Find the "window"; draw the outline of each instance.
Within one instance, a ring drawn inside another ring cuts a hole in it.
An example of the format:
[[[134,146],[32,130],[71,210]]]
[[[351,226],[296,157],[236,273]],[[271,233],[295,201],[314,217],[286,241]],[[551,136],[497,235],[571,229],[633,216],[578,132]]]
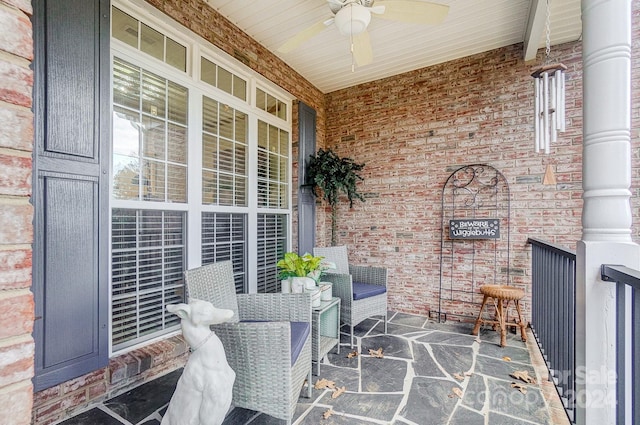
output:
[[[187,58],[186,47],[166,36],[115,7],[112,7],[112,36],[134,48],[139,50],[182,71],[186,71]]]
[[[184,221],[184,213],[178,212],[113,209],[112,217],[112,342],[115,347],[125,348],[131,343],[146,339],[155,333],[174,327],[180,323],[177,316],[167,313],[164,307],[166,304],[182,302],[184,298],[183,275],[185,254]]]
[[[114,175],[113,192],[115,199],[126,199],[167,202],[186,202],[187,158],[187,106],[188,92],[186,88],[114,57],[113,74],[113,153]]]
[[[246,100],[246,92],[247,82],[240,77],[211,61],[206,58],[202,57],[200,65],[201,67],[201,80],[242,100]]]
[[[288,175],[289,159],[289,133],[274,126],[266,123],[262,121],[258,121],[258,204],[260,207],[281,208],[288,208],[289,179]]]
[[[202,153],[202,195],[204,204],[247,206],[247,114],[236,110],[229,106],[203,96],[202,108],[203,118]]]
[[[257,260],[257,271],[259,278],[258,292],[262,293],[277,292],[281,290],[280,286],[280,282],[277,278],[277,272],[276,262],[283,257],[287,249],[288,234],[287,219],[286,215],[276,214],[259,214],[257,220],[258,235],[257,240],[258,253]]]
[[[111,273],[112,352],[124,349],[179,329],[179,318],[166,312],[166,304],[185,301],[184,269],[219,261],[232,260],[237,292],[279,292],[276,262],[288,248],[290,236],[290,143],[291,125],[287,112],[291,106],[285,95],[255,74],[219,55],[208,45],[191,45],[198,39],[169,21],[153,22],[145,17],[144,8],[115,0],[112,19],[113,161],[111,195],[112,238]],[[248,93],[260,94],[261,98],[249,99]],[[191,60],[188,52],[198,52]]]
[[[241,293],[247,292],[246,265],[247,248],[246,250],[247,225],[246,214],[202,213],[202,265],[220,261],[232,260],[234,267],[234,274],[236,286],[236,292]]]
[[[287,118],[287,104],[283,101],[268,93],[258,88],[256,90],[256,107],[273,115],[284,120],[288,119]]]

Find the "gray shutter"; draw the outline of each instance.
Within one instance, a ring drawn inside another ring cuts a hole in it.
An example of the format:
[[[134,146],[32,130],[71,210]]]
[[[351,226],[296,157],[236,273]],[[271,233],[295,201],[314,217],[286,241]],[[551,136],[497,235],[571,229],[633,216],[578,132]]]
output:
[[[34,58],[34,112],[35,134],[33,186],[34,223],[33,288],[36,307],[34,334],[36,345],[34,386],[37,391],[103,367],[108,363],[108,252],[110,107],[109,90],[109,21],[110,9],[108,0],[35,0],[33,20],[35,53]]]
[[[299,124],[299,164],[298,168],[299,172],[298,207],[298,252],[301,254],[307,253],[312,253],[315,242],[315,217],[316,213],[315,200],[311,186],[306,185],[306,170],[309,156],[315,154],[316,146],[316,111],[302,102],[299,102],[298,116]]]

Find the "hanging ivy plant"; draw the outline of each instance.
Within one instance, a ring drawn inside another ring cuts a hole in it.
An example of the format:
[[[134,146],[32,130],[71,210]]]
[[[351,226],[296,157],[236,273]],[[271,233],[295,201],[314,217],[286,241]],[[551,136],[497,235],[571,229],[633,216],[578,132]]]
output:
[[[327,201],[331,208],[331,244],[336,245],[337,215],[337,207],[340,195],[346,195],[351,209],[355,200],[365,201],[364,196],[357,192],[357,182],[365,180],[357,173],[364,168],[365,164],[359,164],[350,158],[341,158],[330,149],[324,150],[320,148],[315,155],[311,155],[307,169],[307,174],[308,182],[312,187],[314,195]],[[317,192],[319,188],[321,192]]]

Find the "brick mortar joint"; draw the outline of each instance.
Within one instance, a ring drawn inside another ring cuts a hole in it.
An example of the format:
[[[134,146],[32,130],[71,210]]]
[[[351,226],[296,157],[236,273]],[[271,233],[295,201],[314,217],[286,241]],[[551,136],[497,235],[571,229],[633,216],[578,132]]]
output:
[[[21,206],[31,206],[31,195],[27,196],[11,195],[0,195],[0,206],[4,205]]]
[[[30,244],[0,244],[0,253],[5,252],[26,251],[32,251],[32,244],[28,243]]]
[[[29,20],[32,14],[33,13],[28,13],[25,11],[19,8],[14,5],[9,4],[4,1],[0,0],[0,10],[4,9],[16,14],[20,15],[24,15]]]
[[[3,155],[16,157],[20,158],[31,159],[32,157],[32,151],[24,150],[9,148],[4,148],[0,147],[0,155]]]
[[[31,59],[22,57],[6,51],[1,49],[0,50],[0,61],[11,63],[19,66],[23,68],[33,74],[33,70],[30,67],[32,61]]]
[[[21,344],[32,344],[35,348],[35,344],[31,334],[21,334],[23,335],[13,336],[6,338],[0,339],[0,348],[4,348]]]

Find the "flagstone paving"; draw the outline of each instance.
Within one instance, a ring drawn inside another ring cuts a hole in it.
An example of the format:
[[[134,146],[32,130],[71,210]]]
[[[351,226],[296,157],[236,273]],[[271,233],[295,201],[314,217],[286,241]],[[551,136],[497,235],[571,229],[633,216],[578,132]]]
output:
[[[300,397],[293,423],[303,425],[378,424],[411,425],[533,425],[552,424],[547,403],[538,385],[524,383],[526,394],[511,386],[515,380],[509,375],[517,371],[527,371],[529,376],[536,377],[527,346],[514,334],[508,334],[506,348],[499,347],[499,335],[489,328],[482,329],[478,337],[470,335],[471,325],[460,323],[437,324],[422,316],[389,312],[388,334],[384,335],[382,323],[377,320],[367,320],[356,327],[357,350],[350,349],[348,334],[342,334],[340,354],[331,353],[323,360],[320,376],[314,376],[314,382],[321,378],[333,381],[337,387],[346,387],[346,392],[334,399],[330,389],[314,390],[311,399]],[[61,423],[65,425],[158,425],[182,370],[179,370],[98,405]],[[266,415],[238,408],[231,410],[223,425],[273,425],[285,422]],[[381,349],[383,353],[382,359],[369,355],[369,350]],[[360,355],[348,358],[347,354],[356,350]],[[326,419],[322,416],[330,409],[333,413]]]

